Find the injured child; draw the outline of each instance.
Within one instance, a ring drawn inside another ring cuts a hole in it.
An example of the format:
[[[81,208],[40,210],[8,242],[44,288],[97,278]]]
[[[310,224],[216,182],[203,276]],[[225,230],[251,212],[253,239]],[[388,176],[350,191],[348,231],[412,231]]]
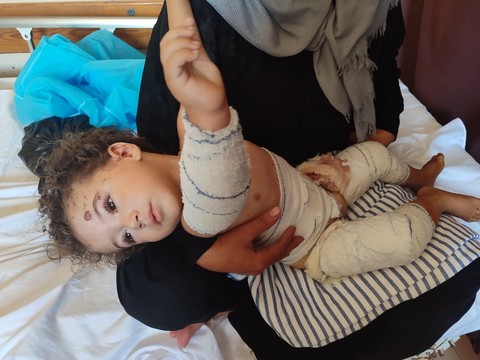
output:
[[[329,155],[309,160],[295,169],[279,156],[244,140],[236,111],[228,106],[220,72],[208,57],[196,35],[195,22],[190,18],[184,20],[180,26],[173,26],[161,41],[161,59],[169,89],[182,106],[179,122],[179,135],[183,138],[180,156],[157,154],[145,148],[134,134],[111,129],[97,129],[82,133],[71,133],[56,144],[45,165],[46,179],[41,189],[40,212],[49,219],[48,230],[52,239],[61,252],[68,251],[73,257],[82,258],[93,254],[122,260],[138,244],[162,240],[180,226],[195,236],[210,237],[240,225],[277,206],[282,213],[276,224],[257,239],[257,246],[268,246],[277,240],[289,226],[296,226],[296,233],[305,239],[282,262],[306,271],[309,276],[322,282],[327,276],[340,277],[383,268],[407,264],[420,256],[430,239],[442,213],[449,213],[468,221],[480,221],[480,199],[433,188],[435,181],[444,166],[444,155],[438,154],[418,170],[403,163],[378,142],[368,141],[356,144],[333,156]],[[377,180],[410,188],[418,198],[387,213],[353,221],[342,220],[347,208]]]

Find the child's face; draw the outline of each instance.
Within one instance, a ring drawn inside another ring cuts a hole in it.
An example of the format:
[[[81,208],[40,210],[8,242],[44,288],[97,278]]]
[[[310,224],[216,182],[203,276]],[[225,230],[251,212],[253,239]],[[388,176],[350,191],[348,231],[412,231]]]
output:
[[[92,251],[100,253],[110,253],[122,248],[142,243],[158,241],[166,237],[174,230],[180,219],[182,209],[181,196],[179,186],[171,171],[164,169],[145,155],[142,159],[133,157],[123,158],[119,160],[110,159],[106,166],[84,180],[75,182],[72,187],[72,192],[66,202],[66,212],[68,221],[76,238],[85,246]]]

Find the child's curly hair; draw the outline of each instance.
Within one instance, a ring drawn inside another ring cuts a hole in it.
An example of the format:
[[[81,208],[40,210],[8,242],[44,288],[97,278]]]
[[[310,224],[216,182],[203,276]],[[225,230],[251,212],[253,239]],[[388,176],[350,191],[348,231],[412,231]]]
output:
[[[133,132],[110,128],[95,128],[80,132],[67,132],[58,140],[53,145],[51,153],[43,158],[41,166],[43,167],[42,180],[39,190],[40,195],[39,204],[39,210],[42,217],[47,220],[45,230],[52,241],[47,248],[47,254],[51,259],[58,260],[67,257],[77,264],[93,264],[103,261],[109,264],[117,264],[131,255],[135,247],[127,248],[115,253],[107,254],[95,253],[84,247],[82,243],[75,238],[66,217],[65,210],[65,204],[72,191],[72,184],[93,174],[105,165],[109,159],[108,147],[115,142],[128,142],[138,145],[143,151],[156,152],[154,148],[143,138],[137,137]]]

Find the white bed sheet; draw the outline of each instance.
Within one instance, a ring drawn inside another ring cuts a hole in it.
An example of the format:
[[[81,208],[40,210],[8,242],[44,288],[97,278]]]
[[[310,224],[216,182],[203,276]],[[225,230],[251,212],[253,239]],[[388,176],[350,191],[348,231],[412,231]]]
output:
[[[152,329],[126,315],[117,298],[114,268],[100,271],[73,270],[68,262],[60,264],[50,261],[45,254],[46,236],[42,233],[37,211],[37,202],[36,198],[37,178],[29,172],[17,156],[23,135],[22,129],[15,119],[12,105],[13,91],[2,89],[0,93],[0,359],[50,359],[54,356],[63,359],[196,359],[214,360],[255,359],[249,350],[225,318],[214,319],[201,329],[186,349],[180,349],[174,340],[169,338],[168,332]]]
[[[22,129],[16,121],[13,109],[13,90],[0,88],[0,359],[48,359],[54,357],[73,359],[238,359],[246,360],[255,358],[225,318],[220,318],[212,321],[195,335],[186,349],[179,349],[166,332],[149,328],[126,315],[118,301],[115,286],[115,272],[112,268],[101,271],[73,270],[68,263],[58,264],[50,261],[45,254],[46,237],[42,232],[37,213],[36,193],[37,179],[28,170],[17,156],[23,134]],[[401,85],[406,104],[398,140],[389,148],[414,166],[421,165],[434,154],[441,151],[446,153],[446,168],[437,181],[437,186],[449,190],[465,192],[480,197],[480,166],[464,150],[466,134],[462,121],[458,119],[442,127],[410,93],[406,87]],[[462,334],[480,329],[480,295],[477,295],[476,303],[464,317],[447,331],[443,338],[454,338]],[[480,225],[471,225],[476,231],[480,231]]]

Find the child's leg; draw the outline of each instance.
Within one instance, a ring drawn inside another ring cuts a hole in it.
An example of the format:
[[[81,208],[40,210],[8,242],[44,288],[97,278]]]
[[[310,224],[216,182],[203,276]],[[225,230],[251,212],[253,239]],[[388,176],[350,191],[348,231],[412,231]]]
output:
[[[427,163],[425,163],[421,169],[417,169],[410,167],[410,171],[409,175],[406,180],[401,185],[412,190],[416,193],[422,188],[426,186],[433,186],[436,179],[443,169],[444,167],[444,155],[440,153],[431,158]]]
[[[417,194],[418,198],[411,202],[423,207],[430,215],[435,224],[437,224],[442,213],[448,213],[461,218],[466,221],[472,222],[476,221],[480,221],[480,199],[471,196],[453,193],[427,186],[420,189]]]
[[[480,221],[480,199],[470,196],[452,193],[431,187],[425,187],[418,191],[418,198],[409,203],[403,205],[391,212],[372,217],[349,222],[340,222],[339,226],[332,225],[333,230],[328,228],[313,249],[305,262],[305,267],[308,275],[321,281],[328,275],[334,277],[349,276],[368,271],[407,264],[419,257],[432,237],[435,226],[439,220],[441,213],[445,212],[462,218],[467,221]]]
[[[432,237],[435,226],[428,212],[419,205],[410,203],[401,206],[395,210],[375,216],[349,222],[345,221],[331,231],[327,229],[325,238],[322,236],[310,253],[305,263],[305,268],[308,275],[317,280],[322,281],[328,276],[338,278],[344,276],[348,276],[389,267],[394,267],[408,264],[417,258],[421,254]]]
[[[380,143],[371,141],[366,141],[349,147],[335,156],[338,158],[348,161],[350,169],[350,181],[344,193],[347,204],[351,204],[369,188],[375,180],[381,180],[387,183],[396,184],[401,184],[406,187],[412,188],[415,192],[424,186],[432,186],[438,174],[442,171],[444,166],[443,155],[436,155],[419,170],[410,167],[400,160]]]
[[[389,183],[402,183],[408,178],[410,170],[408,166],[400,161],[381,144],[373,141],[367,141],[350,146],[336,155],[337,158],[347,161],[349,165],[350,173],[350,178],[349,183],[343,195],[348,205],[352,204],[358,197],[365,193],[372,184],[377,180],[382,180]]]

